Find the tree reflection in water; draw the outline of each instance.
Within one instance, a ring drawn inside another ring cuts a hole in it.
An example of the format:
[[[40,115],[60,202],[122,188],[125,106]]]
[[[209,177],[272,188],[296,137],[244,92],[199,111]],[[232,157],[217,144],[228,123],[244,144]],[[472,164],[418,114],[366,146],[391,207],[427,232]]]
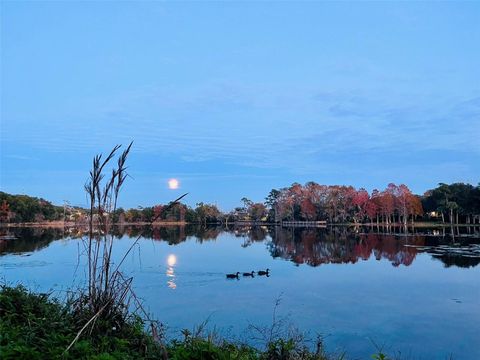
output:
[[[377,260],[388,259],[395,266],[404,265],[409,266],[413,261],[418,251],[414,248],[404,246],[406,240],[396,238],[394,235],[374,234],[368,234],[362,235],[345,231],[332,231],[312,229],[293,229],[284,231],[277,231],[270,247],[271,256],[287,259],[299,264],[305,263],[312,266],[316,266],[333,263],[337,264],[346,263],[355,263],[360,260],[367,260],[373,255]],[[407,240],[424,246],[424,237],[415,236]]]
[[[385,259],[391,262],[393,266],[408,266],[413,263],[418,253],[428,252],[433,258],[442,261],[445,266],[472,267],[480,264],[480,240],[478,236],[472,236],[470,229],[463,236],[452,237],[450,231],[422,230],[422,232],[410,233],[393,229],[393,231],[375,231],[365,228],[334,227],[326,228],[288,228],[259,226],[245,227],[207,227],[191,225],[187,226],[155,226],[151,227],[131,226],[116,226],[112,230],[117,238],[128,237],[136,237],[142,234],[142,238],[168,242],[171,246],[189,240],[201,243],[214,240],[221,234],[226,232],[242,240],[241,247],[247,247],[257,242],[267,242],[270,256],[284,259],[300,265],[318,266],[324,264],[353,264],[361,260],[367,260],[373,257],[378,260]],[[81,238],[86,229],[74,228],[17,228],[0,228],[0,255],[37,251],[48,246],[52,241],[67,238]],[[173,269],[175,264],[168,263],[173,278]]]
[[[272,235],[272,240],[269,245],[270,254],[274,257],[280,257],[298,264],[307,264],[311,266],[318,266],[324,264],[340,264],[355,263],[360,260],[368,260],[372,255],[378,260],[387,259],[396,267],[401,265],[410,266],[419,252],[427,252],[437,259],[441,260],[446,266],[472,267],[480,264],[480,242],[478,238],[464,238],[459,242],[448,237],[431,236],[423,234],[402,234],[374,233],[350,231],[345,226],[327,229],[301,229],[297,228],[285,229],[277,229]],[[445,243],[449,246],[439,246]]]
[[[62,239],[65,237],[64,230],[63,228],[39,228],[23,227],[21,228],[0,228],[0,256],[5,254],[14,253],[22,253],[36,251],[40,250],[48,246],[52,241]]]

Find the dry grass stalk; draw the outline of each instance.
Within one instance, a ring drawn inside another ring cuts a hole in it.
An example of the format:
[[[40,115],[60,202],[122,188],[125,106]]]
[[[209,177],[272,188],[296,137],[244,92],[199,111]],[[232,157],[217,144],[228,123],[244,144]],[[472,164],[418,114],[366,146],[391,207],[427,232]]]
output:
[[[133,300],[137,307],[151,324],[152,332],[159,341],[159,333],[155,326],[155,321],[150,319],[131,287],[133,278],[125,278],[119,269],[128,255],[142,237],[141,232],[114,268],[112,258],[114,236],[111,230],[113,224],[112,217],[116,210],[120,192],[128,175],[126,163],[132,144],[131,142],[128,147],[121,153],[109,177],[105,179],[104,170],[115,157],[122,145],[116,145],[104,160],[101,154],[94,157],[92,167],[89,178],[84,187],[90,204],[89,221],[89,229],[86,247],[88,260],[88,291],[77,299],[75,303],[76,310],[84,316],[88,315],[89,319],[81,329],[66,351],[72,347],[86,329],[91,326],[90,333],[98,320],[103,318],[106,322],[120,319],[126,323],[129,316],[129,303]],[[167,210],[179,202],[187,193],[166,205]],[[158,218],[153,218],[150,223],[151,224]]]

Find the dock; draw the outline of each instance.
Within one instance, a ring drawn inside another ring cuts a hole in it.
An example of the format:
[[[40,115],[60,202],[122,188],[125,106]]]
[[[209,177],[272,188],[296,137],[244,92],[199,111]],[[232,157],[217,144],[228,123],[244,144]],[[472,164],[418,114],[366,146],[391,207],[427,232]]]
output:
[[[281,224],[282,227],[325,227],[327,226],[327,222],[325,221],[282,221]]]

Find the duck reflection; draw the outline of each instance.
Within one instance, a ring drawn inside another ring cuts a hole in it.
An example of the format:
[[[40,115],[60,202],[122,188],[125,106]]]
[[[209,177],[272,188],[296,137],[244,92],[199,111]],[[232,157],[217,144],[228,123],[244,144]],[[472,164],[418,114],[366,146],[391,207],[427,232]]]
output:
[[[168,279],[167,284],[168,287],[172,289],[176,289],[177,286],[175,282],[175,276],[174,267],[177,263],[177,259],[176,255],[172,254],[170,254],[167,259],[167,264],[168,266],[166,271],[166,275]]]

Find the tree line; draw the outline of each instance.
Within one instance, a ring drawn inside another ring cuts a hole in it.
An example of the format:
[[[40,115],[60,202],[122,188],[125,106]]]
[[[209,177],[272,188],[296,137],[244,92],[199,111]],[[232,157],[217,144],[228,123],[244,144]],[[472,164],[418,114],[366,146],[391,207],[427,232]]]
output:
[[[363,188],[357,189],[352,186],[334,185],[321,185],[314,182],[309,182],[304,185],[295,183],[288,187],[280,189],[272,189],[265,200],[264,205],[267,218],[271,221],[313,221],[324,220],[330,223],[359,223],[372,222],[389,224],[398,223],[407,224],[408,221],[413,221],[424,214],[420,197],[412,193],[406,185],[389,184],[384,191],[374,190],[370,193]],[[252,203],[249,207],[249,211],[255,213],[259,208],[259,204]]]
[[[437,188],[427,191],[422,198],[422,204],[425,211],[429,214],[434,213],[441,218],[442,222],[472,224],[475,220],[476,215],[480,224],[480,184],[474,186],[470,184],[459,183],[455,183],[448,185],[441,182]]]
[[[408,224],[418,220],[462,224],[480,223],[480,184],[476,186],[463,183],[441,184],[421,195],[413,194],[405,184],[388,184],[384,190],[375,189],[370,192],[363,188],[357,189],[353,186],[335,185],[321,185],[314,182],[308,182],[303,185],[296,183],[284,188],[271,190],[263,202],[254,202],[244,197],[241,201],[242,205],[227,213],[221,212],[215,204],[199,203],[193,208],[180,202],[169,208],[164,204],[128,209],[118,208],[112,216],[116,223],[134,223],[149,222],[153,219],[160,221],[168,221],[205,224],[212,223],[231,223],[241,221],[257,222],[302,221],[315,221],[322,220],[332,223],[345,223]],[[12,195],[0,191],[0,222],[36,222],[62,220],[73,221],[77,223],[87,221],[85,209],[57,206],[43,199],[24,195]]]
[[[167,208],[167,204],[159,204],[148,207],[140,207],[136,209],[128,209],[126,210],[122,208],[117,209],[114,214],[114,221],[118,223],[128,223],[149,222],[154,219],[159,222],[165,221],[170,222],[203,223],[203,224],[220,222],[223,217],[221,212],[216,205],[200,202],[193,208],[181,203],[177,203]]]
[[[0,192],[0,222],[36,222],[62,220],[63,218],[64,208],[60,206],[55,206],[52,203],[41,198],[26,196],[28,195],[12,195],[4,192]]]
[[[334,185],[321,185],[314,182],[309,182],[304,185],[295,183],[288,187],[277,189],[272,189],[263,203],[255,203],[246,198],[242,198],[243,207],[239,207],[230,215],[254,221],[262,221],[275,222],[288,220],[293,221],[313,221],[324,220],[330,223],[351,223],[404,224],[413,223],[417,220],[440,220],[444,223],[463,223],[470,224],[475,222],[475,217],[480,224],[480,185],[474,186],[470,184],[456,183],[448,185],[442,183],[436,188],[428,191],[423,195],[416,195],[404,184],[397,185],[390,182],[384,190],[373,189],[370,193],[363,188],[357,189],[352,186]]]
[[[0,223],[19,223],[53,221],[61,221],[74,222],[79,224],[88,222],[88,211],[80,207],[64,206],[57,206],[42,198],[33,197],[26,195],[14,195],[3,192],[0,192]],[[165,204],[159,204],[148,207],[141,207],[128,209],[118,208],[112,213],[114,222],[123,223],[133,223],[150,222],[153,218],[157,221],[168,221],[206,224],[219,222],[223,220],[224,216],[216,205],[201,202],[192,208],[182,203],[178,203],[173,206],[169,207]]]

